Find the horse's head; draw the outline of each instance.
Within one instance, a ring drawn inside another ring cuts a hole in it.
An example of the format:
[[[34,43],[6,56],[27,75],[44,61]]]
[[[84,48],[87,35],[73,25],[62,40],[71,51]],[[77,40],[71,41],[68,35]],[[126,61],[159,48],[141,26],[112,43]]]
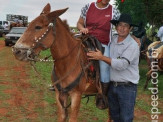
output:
[[[50,4],[47,4],[43,9],[40,15],[32,21],[29,25],[27,29],[22,36],[17,42],[13,48],[13,54],[15,55],[16,59],[23,61],[27,61],[34,60],[36,56],[40,53],[41,50],[44,50],[50,48],[50,47],[53,43],[55,38],[55,26],[56,18],[58,17],[65,12],[68,8],[54,11],[52,12],[50,12]]]
[[[144,27],[142,22],[140,22],[139,25],[140,26],[134,27],[133,31],[133,35],[137,37],[138,38],[142,38],[146,33],[145,27]]]

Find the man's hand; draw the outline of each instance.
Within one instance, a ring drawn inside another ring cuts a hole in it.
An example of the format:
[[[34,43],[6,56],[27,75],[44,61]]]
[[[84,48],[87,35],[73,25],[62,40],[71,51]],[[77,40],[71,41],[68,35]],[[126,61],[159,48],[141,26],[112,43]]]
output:
[[[94,60],[102,60],[103,56],[102,52],[100,50],[96,49],[96,51],[89,51],[87,54],[88,58]]]
[[[141,44],[140,39],[136,37],[133,35],[132,36],[132,37],[138,44],[140,48]]]

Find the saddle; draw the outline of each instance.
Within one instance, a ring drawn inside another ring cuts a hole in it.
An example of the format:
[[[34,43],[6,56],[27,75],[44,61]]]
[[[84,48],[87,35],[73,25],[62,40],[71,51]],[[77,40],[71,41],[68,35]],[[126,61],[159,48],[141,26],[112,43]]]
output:
[[[106,96],[104,96],[104,94],[102,92],[102,88],[100,80],[100,74],[99,61],[97,61],[93,60],[92,63],[92,64],[88,70],[87,71],[88,77],[92,79],[94,79],[95,83],[96,83],[96,87],[98,91],[98,94],[96,96],[96,107],[100,109],[106,109],[108,106],[108,102]],[[103,54],[104,53],[104,49],[101,44],[96,37],[86,34],[88,35],[83,35],[81,39],[82,41],[83,46],[84,44],[84,48],[85,52],[92,51],[96,51],[96,49],[100,50]]]
[[[85,53],[89,52],[90,51],[96,51],[96,49],[101,50],[99,51],[104,52],[104,48],[103,50],[101,43],[96,39],[97,38],[91,35],[85,34],[87,35],[82,35],[81,38]],[[100,72],[99,69],[99,62],[95,60],[88,60],[88,62],[92,62],[92,63],[89,67],[87,71],[88,76],[86,76],[94,80],[98,83],[99,81],[99,75],[100,77],[99,72]]]
[[[96,107],[100,109],[101,109],[98,105],[98,100],[99,98],[103,100],[103,105],[107,107],[108,106],[107,102],[108,104],[107,100],[102,93],[102,89],[100,81],[100,75],[99,62],[94,60],[92,61],[87,60],[87,64],[83,64],[82,65],[83,69],[85,69],[85,71],[84,71],[80,74],[79,75],[74,81],[65,88],[60,88],[62,87],[58,84],[55,85],[60,93],[59,98],[59,100],[62,106],[66,108],[64,105],[64,98],[68,96],[68,92],[74,88],[75,86],[79,84],[80,80],[80,79],[83,75],[87,75],[88,81],[88,83],[90,79],[92,83],[93,82],[95,82],[98,93],[96,96]],[[104,49],[101,44],[94,36],[88,35],[84,35],[80,36],[79,34],[79,36],[75,38],[78,38],[83,41],[82,42],[84,48],[83,48],[86,54],[89,51],[96,51],[96,49],[100,50],[103,54],[104,50]],[[52,81],[54,81],[54,82],[58,80],[57,76],[56,78],[56,74],[53,68],[52,75]],[[89,62],[90,65],[88,65]]]
[[[104,53],[104,49],[101,44],[96,37],[93,36],[88,34],[83,35],[79,34],[75,35],[74,37],[80,40],[81,42],[82,40],[82,44],[84,48],[83,48],[85,52],[86,53],[90,51],[96,51],[96,49],[100,50],[103,54]],[[94,60],[92,61],[87,60],[89,61],[87,62],[92,62],[92,66],[91,64],[87,71],[88,75],[87,77],[91,78],[92,79],[97,81],[98,79],[99,81],[99,62]],[[85,63],[84,65],[86,65]]]
[[[103,53],[104,53],[104,49],[101,44],[96,37],[95,37],[91,35],[86,34],[88,35],[83,35],[81,38],[82,41],[85,47],[85,49],[89,49],[86,51],[91,51],[89,50],[94,51],[96,50],[96,48],[102,52]]]

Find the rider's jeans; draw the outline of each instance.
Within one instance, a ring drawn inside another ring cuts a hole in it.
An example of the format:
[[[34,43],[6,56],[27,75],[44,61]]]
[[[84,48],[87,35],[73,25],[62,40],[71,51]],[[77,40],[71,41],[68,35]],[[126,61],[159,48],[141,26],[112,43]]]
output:
[[[109,64],[108,64],[103,61],[99,61],[100,67],[100,78],[101,82],[106,83],[108,83],[110,80],[110,68]],[[110,55],[110,49],[109,45],[106,45],[102,44],[102,48],[103,46],[105,48],[104,53],[103,55],[107,57],[111,56]]]

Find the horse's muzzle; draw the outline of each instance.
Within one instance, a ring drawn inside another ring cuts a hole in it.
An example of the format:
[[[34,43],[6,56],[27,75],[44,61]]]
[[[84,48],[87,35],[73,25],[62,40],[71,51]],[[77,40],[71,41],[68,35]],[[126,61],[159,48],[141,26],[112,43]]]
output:
[[[22,61],[31,61],[29,60],[34,58],[34,56],[32,56],[32,52],[28,49],[24,48],[16,48],[14,45],[12,48],[12,51],[16,59]]]

